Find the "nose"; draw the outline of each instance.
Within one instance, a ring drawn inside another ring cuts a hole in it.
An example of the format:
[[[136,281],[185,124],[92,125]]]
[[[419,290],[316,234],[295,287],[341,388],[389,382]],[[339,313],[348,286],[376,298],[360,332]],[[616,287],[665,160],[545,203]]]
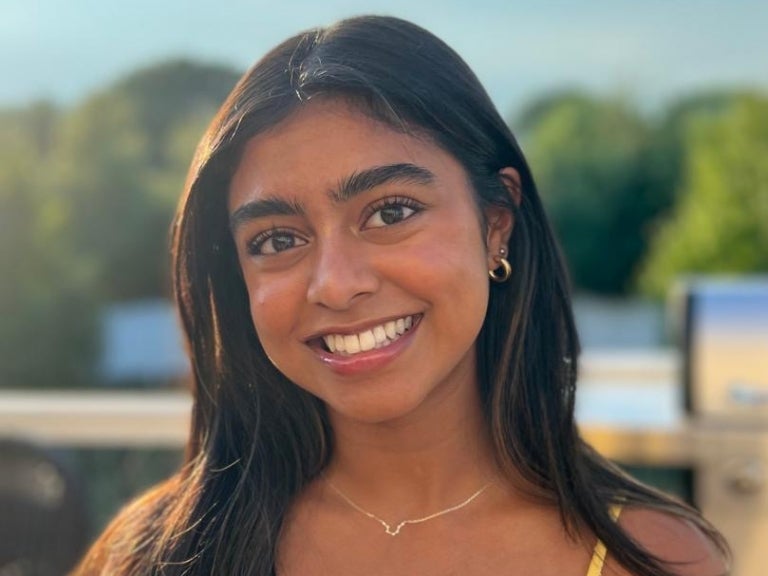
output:
[[[312,274],[307,290],[307,299],[311,303],[335,310],[345,310],[366,296],[376,292],[379,286],[379,279],[370,255],[364,246],[361,246],[357,239],[347,237],[318,242]]]

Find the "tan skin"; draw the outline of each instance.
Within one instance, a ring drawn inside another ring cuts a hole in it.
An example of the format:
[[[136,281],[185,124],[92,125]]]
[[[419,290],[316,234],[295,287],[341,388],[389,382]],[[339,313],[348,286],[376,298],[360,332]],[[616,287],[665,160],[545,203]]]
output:
[[[474,344],[484,317],[489,292],[487,271],[498,266],[499,249],[508,245],[514,223],[511,212],[496,208],[485,212],[485,230],[464,170],[453,157],[426,139],[399,133],[336,101],[314,101],[248,145],[230,188],[229,206],[241,268],[249,293],[253,323],[270,359],[288,378],[325,401],[334,431],[334,456],[323,477],[308,487],[294,503],[278,547],[280,576],[384,574],[581,576],[587,573],[595,538],[572,541],[563,528],[556,508],[531,501],[498,471],[480,407],[476,379]],[[630,533],[665,558],[697,561],[680,575],[722,573],[716,556],[698,532],[676,520],[645,511],[626,510],[620,520]],[[411,317],[414,326],[390,345],[354,354],[330,351],[322,337],[359,335],[398,318]],[[328,485],[330,481],[360,506],[392,524],[425,516],[459,503],[490,482],[490,486],[468,506],[427,522],[405,526],[397,537],[388,536],[381,525],[353,508]],[[353,175],[396,165],[394,173],[339,199],[342,184]],[[506,167],[499,176],[512,185],[518,178],[515,170]],[[627,575],[609,559],[602,574]]]

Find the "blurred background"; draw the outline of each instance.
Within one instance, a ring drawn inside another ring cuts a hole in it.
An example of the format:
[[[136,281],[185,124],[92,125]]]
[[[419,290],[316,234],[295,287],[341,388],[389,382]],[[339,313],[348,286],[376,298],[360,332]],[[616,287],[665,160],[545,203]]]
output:
[[[764,489],[768,439],[768,297],[764,298],[768,256],[768,4],[755,0],[598,1],[580,2],[345,0],[272,2],[236,0],[196,1],[3,0],[0,6],[0,500],[6,518],[25,518],[31,534],[42,525],[53,535],[65,525],[68,541],[58,551],[38,537],[32,546],[17,522],[8,530],[0,517],[0,574],[61,574],[127,499],[174,471],[181,461],[189,402],[182,388],[188,371],[169,294],[168,228],[196,141],[241,73],[276,43],[303,29],[360,13],[390,14],[412,20],[440,36],[470,63],[522,144],[569,263],[576,294],[576,312],[585,350],[577,413],[585,434],[597,447],[639,476],[697,504],[739,544],[740,575],[758,574],[760,537],[768,537],[768,498]],[[720,301],[749,303],[724,341],[749,335],[749,344],[731,348],[719,368],[699,366],[722,352],[721,316],[707,312]],[[699,394],[707,374],[731,368],[734,350],[753,350],[738,357],[741,387],[729,396]],[[732,396],[748,400],[749,407],[723,411]]]

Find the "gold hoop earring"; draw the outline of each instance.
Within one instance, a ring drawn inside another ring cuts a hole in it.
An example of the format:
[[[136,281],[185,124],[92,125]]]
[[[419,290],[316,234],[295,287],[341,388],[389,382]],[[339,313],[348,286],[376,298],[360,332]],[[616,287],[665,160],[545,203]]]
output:
[[[497,283],[503,283],[507,281],[511,276],[512,272],[512,268],[510,264],[505,257],[500,257],[499,260],[500,265],[498,269],[489,270],[488,273],[491,280]],[[500,268],[504,269],[500,272],[497,272],[499,268]]]

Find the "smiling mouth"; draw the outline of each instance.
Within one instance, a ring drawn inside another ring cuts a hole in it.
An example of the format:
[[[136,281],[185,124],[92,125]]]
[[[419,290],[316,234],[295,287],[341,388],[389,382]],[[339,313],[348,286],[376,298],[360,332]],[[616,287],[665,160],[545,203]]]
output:
[[[348,356],[388,346],[395,342],[416,325],[422,315],[410,315],[386,322],[355,334],[327,334],[318,339],[325,351],[334,354]]]

